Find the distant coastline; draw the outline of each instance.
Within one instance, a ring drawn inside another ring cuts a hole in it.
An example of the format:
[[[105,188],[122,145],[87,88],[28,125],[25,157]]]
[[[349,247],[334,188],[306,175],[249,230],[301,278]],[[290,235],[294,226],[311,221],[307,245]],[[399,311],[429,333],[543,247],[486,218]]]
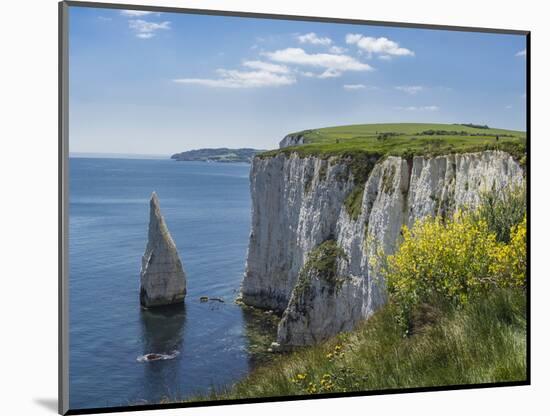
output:
[[[237,149],[225,148],[203,148],[183,152],[172,155],[171,158],[177,161],[200,161],[207,162],[230,163],[250,163],[256,154],[264,152],[266,150],[261,150],[250,148],[241,148]]]

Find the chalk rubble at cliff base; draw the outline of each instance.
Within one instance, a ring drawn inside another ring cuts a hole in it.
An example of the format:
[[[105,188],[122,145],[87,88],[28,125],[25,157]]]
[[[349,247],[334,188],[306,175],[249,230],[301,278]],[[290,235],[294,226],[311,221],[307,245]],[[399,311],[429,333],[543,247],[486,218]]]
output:
[[[347,163],[339,158],[324,159],[312,156],[301,158],[295,153],[254,159],[251,172],[252,224],[246,270],[242,286],[242,301],[248,305],[275,310],[283,314],[278,330],[277,342],[283,346],[307,345],[321,341],[343,330],[350,330],[359,320],[367,318],[386,302],[385,284],[376,271],[371,260],[380,248],[388,255],[395,250],[401,228],[427,216],[452,214],[458,210],[472,208],[479,204],[480,193],[484,190],[522,184],[524,180],[523,169],[509,154],[499,151],[485,151],[477,153],[454,154],[434,157],[414,157],[408,160],[390,155],[375,165],[364,183],[356,184]],[[331,238],[344,253],[336,262],[337,272],[342,279],[337,291],[319,275],[312,273],[306,291],[298,283],[300,274],[311,252]],[[350,217],[344,201],[357,186],[363,187],[358,215]]]

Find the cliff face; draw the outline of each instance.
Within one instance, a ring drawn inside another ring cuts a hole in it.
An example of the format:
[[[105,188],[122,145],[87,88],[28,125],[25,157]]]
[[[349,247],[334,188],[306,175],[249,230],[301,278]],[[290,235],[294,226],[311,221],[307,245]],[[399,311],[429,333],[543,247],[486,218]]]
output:
[[[283,345],[305,345],[321,341],[343,330],[352,329],[359,320],[368,317],[386,301],[384,283],[373,268],[372,259],[378,247],[391,254],[397,245],[402,225],[410,225],[417,219],[436,214],[451,215],[458,209],[472,207],[478,203],[480,191],[496,185],[520,184],[523,180],[523,170],[507,152],[488,151],[479,153],[451,155],[428,158],[416,157],[408,161],[399,157],[389,157],[375,165],[364,180],[357,181],[348,161],[339,159],[301,158],[294,154],[254,159],[251,172],[252,210],[252,225],[246,270],[242,286],[242,300],[249,305],[276,310],[283,313],[278,330],[278,342]],[[325,270],[309,267],[312,259],[326,241],[334,241],[340,252],[334,259],[334,271],[328,279]],[[356,207],[350,211],[349,198],[353,194],[357,195]]]
[[[304,144],[304,138],[303,134],[290,134],[286,136],[281,140],[279,144],[279,148],[283,148],[293,146]]]

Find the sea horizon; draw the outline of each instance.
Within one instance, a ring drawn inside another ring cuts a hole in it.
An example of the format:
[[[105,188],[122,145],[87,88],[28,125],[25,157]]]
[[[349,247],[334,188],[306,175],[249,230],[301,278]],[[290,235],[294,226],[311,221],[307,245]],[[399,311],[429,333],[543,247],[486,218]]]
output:
[[[113,153],[91,152],[69,152],[69,158],[90,158],[113,159],[139,159],[143,160],[156,159],[170,159],[171,154],[151,154],[129,153]]]

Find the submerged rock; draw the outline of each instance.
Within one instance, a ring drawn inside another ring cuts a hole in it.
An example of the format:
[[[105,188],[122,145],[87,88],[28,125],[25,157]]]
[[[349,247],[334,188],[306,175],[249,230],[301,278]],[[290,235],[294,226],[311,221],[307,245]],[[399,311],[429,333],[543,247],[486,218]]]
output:
[[[200,302],[203,303],[211,301],[216,301],[222,303],[224,303],[225,302],[223,298],[219,297],[215,297],[201,296],[199,299]]]
[[[179,351],[175,350],[168,353],[149,353],[138,357],[137,360],[139,362],[158,361],[161,360],[170,360],[175,358],[179,355]]]
[[[153,192],[150,203],[150,216],[147,247],[142,258],[141,275],[140,302],[143,307],[150,307],[166,305],[183,302],[186,292],[186,275],[174,242],[170,234],[160,211],[158,196]]]

